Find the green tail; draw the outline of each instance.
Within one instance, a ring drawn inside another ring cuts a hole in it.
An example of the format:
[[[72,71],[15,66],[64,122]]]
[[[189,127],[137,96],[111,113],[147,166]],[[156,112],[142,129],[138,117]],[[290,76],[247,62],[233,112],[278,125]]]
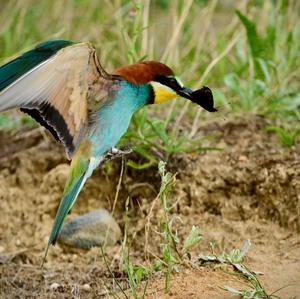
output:
[[[49,248],[51,245],[55,245],[60,232],[64,221],[68,213],[72,207],[87,178],[88,178],[89,168],[90,164],[88,159],[87,159],[79,153],[72,161],[71,168],[71,172],[63,194],[63,197],[60,203],[49,238],[42,265],[42,267],[46,259]]]
[[[49,248],[51,245],[55,245],[56,242],[62,227],[64,220],[66,217],[76,199],[77,196],[81,189],[82,188],[85,176],[84,172],[74,183],[70,190],[67,194],[65,194],[61,201],[60,205],[58,209],[54,223],[52,229],[48,242],[42,266],[43,265],[46,259]]]
[[[47,41],[38,45],[33,49],[27,52],[8,63],[0,67],[0,91],[4,89],[23,75],[44,61],[48,60],[52,56],[57,53],[60,49],[75,44],[71,41],[61,40],[53,40],[51,41]]]

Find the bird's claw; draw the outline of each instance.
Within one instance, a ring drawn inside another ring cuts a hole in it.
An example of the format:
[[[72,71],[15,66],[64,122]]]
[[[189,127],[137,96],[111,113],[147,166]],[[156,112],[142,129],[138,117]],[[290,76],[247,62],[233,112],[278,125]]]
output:
[[[128,154],[132,153],[134,151],[130,148],[121,150],[117,148],[114,147],[112,148],[106,153],[105,158],[107,160],[112,160],[118,157]]]

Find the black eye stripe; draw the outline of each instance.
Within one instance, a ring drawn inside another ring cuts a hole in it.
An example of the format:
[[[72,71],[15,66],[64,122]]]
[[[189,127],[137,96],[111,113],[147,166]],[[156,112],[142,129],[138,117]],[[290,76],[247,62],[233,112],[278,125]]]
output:
[[[171,77],[162,76],[159,76],[155,77],[154,81],[158,82],[162,84],[171,88],[176,91],[177,90],[181,89],[181,87],[180,85],[175,78]]]

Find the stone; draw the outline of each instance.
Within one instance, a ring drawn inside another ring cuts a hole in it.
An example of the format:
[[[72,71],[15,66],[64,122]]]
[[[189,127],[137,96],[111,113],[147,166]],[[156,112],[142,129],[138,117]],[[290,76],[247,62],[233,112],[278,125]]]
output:
[[[86,283],[87,284],[82,285],[82,289],[83,291],[90,292],[92,290],[90,285]]]
[[[65,224],[64,224],[59,237],[58,240],[61,244],[66,245],[77,248],[88,249],[96,246],[100,247],[102,245],[111,246],[115,245],[117,241],[121,239],[121,230],[119,226],[115,220],[106,209],[99,209],[80,216],[75,217]]]
[[[60,288],[60,284],[59,284],[55,282],[50,285],[50,290],[52,291],[56,291]]]

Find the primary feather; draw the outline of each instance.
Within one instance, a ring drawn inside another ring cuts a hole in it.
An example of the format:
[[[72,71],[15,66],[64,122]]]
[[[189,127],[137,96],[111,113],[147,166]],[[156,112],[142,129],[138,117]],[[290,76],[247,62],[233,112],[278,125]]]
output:
[[[6,64],[0,67],[0,91],[4,89],[4,88],[8,86],[33,68],[57,53],[61,49],[68,46],[75,44],[71,41],[59,40],[55,40],[53,41],[48,41],[41,44],[35,47],[34,49],[27,52]]]
[[[19,107],[25,112],[37,119],[40,123],[51,129],[50,132],[64,144],[68,156],[70,159],[82,140],[89,121],[89,114],[107,95],[107,91],[114,82],[108,78],[103,78],[104,71],[99,73],[99,65],[94,50],[89,43],[74,44],[70,42],[61,43],[53,42],[51,51],[47,51],[48,56],[44,55],[43,58],[35,59],[34,54],[40,55],[41,50],[44,46],[37,47],[35,51],[31,51],[16,59],[16,63],[10,63],[14,66],[11,70],[11,76],[9,76],[10,64],[3,66],[0,70],[0,79],[3,87],[0,93],[0,111],[3,111]],[[21,68],[21,72],[17,74],[15,69],[23,62],[22,56],[27,56],[26,63],[32,67]],[[8,85],[3,83],[10,81],[12,77],[16,79]],[[60,51],[53,51],[61,46]]]

